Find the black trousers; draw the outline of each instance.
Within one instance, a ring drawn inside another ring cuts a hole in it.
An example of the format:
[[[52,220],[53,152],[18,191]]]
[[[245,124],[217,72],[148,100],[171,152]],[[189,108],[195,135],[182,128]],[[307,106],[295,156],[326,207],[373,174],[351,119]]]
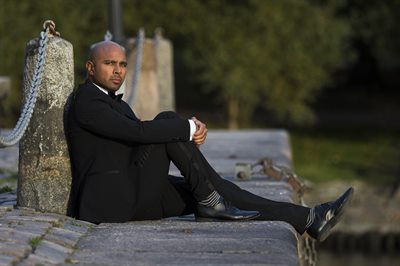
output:
[[[132,220],[156,219],[190,214],[195,211],[196,202],[205,198],[214,190],[237,207],[244,210],[256,210],[260,212],[259,220],[276,220],[288,222],[300,233],[304,232],[309,212],[309,208],[290,203],[273,201],[256,195],[242,189],[233,183],[223,178],[213,169],[193,142],[175,142],[177,143],[143,145],[140,166],[138,194],[136,208]],[[177,167],[184,178],[168,175],[171,160]],[[165,119],[178,116],[173,112],[162,112],[154,119]]]

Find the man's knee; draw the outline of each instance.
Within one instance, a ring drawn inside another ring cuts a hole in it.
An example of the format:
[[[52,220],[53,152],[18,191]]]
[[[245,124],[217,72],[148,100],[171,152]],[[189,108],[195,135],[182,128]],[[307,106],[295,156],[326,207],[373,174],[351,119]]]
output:
[[[170,111],[165,111],[160,113],[153,119],[167,119],[176,118],[180,118],[180,117],[176,112]]]

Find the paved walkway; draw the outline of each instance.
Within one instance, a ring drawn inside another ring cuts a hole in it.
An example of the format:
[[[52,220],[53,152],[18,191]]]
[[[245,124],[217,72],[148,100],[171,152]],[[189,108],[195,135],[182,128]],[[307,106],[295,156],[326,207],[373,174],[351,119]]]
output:
[[[149,221],[95,225],[54,214],[34,212],[33,210],[11,208],[15,194],[10,193],[1,195],[0,202],[9,205],[0,207],[0,265],[47,265],[62,264],[95,265],[142,265],[173,264],[190,265],[199,264],[204,265],[231,264],[286,265],[298,265],[297,236],[293,228],[285,222],[252,221],[248,222],[218,222],[196,223],[193,216],[173,218],[160,221]],[[270,157],[282,165],[291,166],[291,155],[288,137],[285,131],[276,130],[236,131],[211,131],[208,135],[207,143],[202,147],[202,151],[216,170],[229,180],[233,178],[235,162],[254,162],[263,157]],[[238,185],[259,195],[282,201],[292,201],[292,190],[286,183],[272,182],[265,177],[259,176],[250,181],[237,181]],[[173,167],[171,171],[176,174],[177,170]]]

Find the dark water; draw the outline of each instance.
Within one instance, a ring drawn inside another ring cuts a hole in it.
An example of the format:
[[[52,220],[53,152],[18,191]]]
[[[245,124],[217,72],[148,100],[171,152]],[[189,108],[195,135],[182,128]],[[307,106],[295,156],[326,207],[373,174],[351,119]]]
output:
[[[376,254],[376,255],[361,253],[357,253],[339,254],[323,250],[318,251],[318,261],[317,266],[345,266],[349,265],[354,266],[400,266],[400,254],[392,255],[386,255]]]

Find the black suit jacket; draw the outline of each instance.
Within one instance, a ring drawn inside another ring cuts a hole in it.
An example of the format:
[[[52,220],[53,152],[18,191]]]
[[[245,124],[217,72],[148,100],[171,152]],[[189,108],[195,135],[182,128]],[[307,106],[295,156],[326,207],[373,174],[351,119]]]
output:
[[[76,218],[96,223],[105,222],[122,222],[131,220],[135,209],[136,197],[134,190],[136,177],[139,173],[137,164],[141,156],[140,144],[163,143],[189,140],[190,126],[187,119],[174,118],[165,120],[141,121],[137,118],[129,106],[123,101],[114,100],[106,94],[101,91],[88,80],[73,93],[67,116],[66,131],[71,160],[73,177],[68,214]]]

